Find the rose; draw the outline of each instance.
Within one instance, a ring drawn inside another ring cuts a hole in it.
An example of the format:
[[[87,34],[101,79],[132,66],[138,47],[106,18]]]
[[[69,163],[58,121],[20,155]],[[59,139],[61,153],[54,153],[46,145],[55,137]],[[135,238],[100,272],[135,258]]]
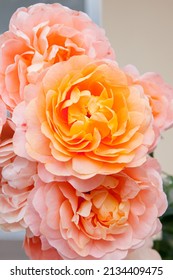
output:
[[[36,162],[29,162],[27,159],[16,156],[14,152],[13,145],[14,123],[5,116],[7,116],[7,112],[6,108],[2,102],[0,104],[2,110],[0,112],[2,116],[2,126],[0,138],[0,227],[5,230],[16,231],[23,229],[24,225],[23,219],[25,212],[26,204],[29,191],[32,189],[33,181],[32,175],[36,174]]]
[[[154,120],[155,140],[153,143],[151,150],[155,148],[157,144],[160,137],[160,134],[165,130],[169,128],[173,125],[173,88],[164,82],[164,81],[160,75],[151,72],[140,75],[137,69],[133,65],[129,65],[125,67],[125,71],[129,77],[129,84],[134,85],[140,85],[143,89],[145,94],[148,96]]]
[[[6,162],[5,166],[1,170],[0,193],[0,226],[5,230],[18,231],[24,228],[25,224],[23,219],[24,217],[27,204],[27,198],[29,193],[33,187],[33,176],[36,172],[36,164],[25,159],[18,157],[14,157],[9,164]]]
[[[21,103],[14,109],[13,120],[17,127],[14,137],[14,142],[15,152],[22,157],[29,157],[43,164],[50,174],[60,176],[69,177],[74,176],[81,179],[88,179],[100,174],[103,175],[120,172],[124,167],[131,167],[140,165],[145,161],[148,150],[153,141],[152,116],[148,100],[139,86],[128,86],[126,75],[119,69],[115,63],[101,60],[96,61],[86,56],[74,56],[67,61],[58,63],[52,66],[40,79],[37,83],[28,85],[25,92],[26,103]],[[77,188],[77,182],[73,179],[73,185]],[[85,183],[85,191],[91,190]],[[21,147],[26,147],[26,150],[21,150]]]
[[[46,184],[37,178],[35,182],[35,187],[30,193],[28,199],[28,205],[25,217],[25,222],[31,232],[29,238],[35,236],[37,242],[40,238],[39,247],[42,251],[49,249],[54,248],[63,259],[81,259],[85,258],[108,259],[124,259],[131,250],[135,250],[143,245],[146,239],[160,231],[161,226],[158,217],[163,214],[167,206],[166,196],[163,191],[160,173],[160,167],[155,159],[148,158],[147,162],[140,167],[132,168],[128,168],[119,173],[114,175],[106,176],[102,184],[90,192],[84,193],[77,191],[67,182],[55,182]],[[31,246],[32,248],[33,242],[26,241],[26,251]]]
[[[32,176],[33,168],[35,169],[35,163],[29,162],[25,159],[20,158],[15,155],[13,147],[13,143],[14,125],[11,120],[7,119],[7,113],[6,106],[2,103],[0,103],[0,111],[2,123],[1,133],[0,138],[0,227],[5,230],[15,231],[20,230],[24,227],[23,219],[25,211],[27,198],[28,194],[32,187],[31,186],[33,182]]]
[[[33,237],[27,235],[25,238],[24,243],[25,252],[30,259],[37,260],[58,260],[62,259],[58,253],[56,249],[51,246],[46,242],[46,245],[43,246],[43,239],[41,242],[40,237],[35,236],[31,236]],[[45,239],[44,242],[45,244]]]
[[[91,57],[104,58],[114,58],[114,53],[107,38],[105,36],[104,31],[100,28],[84,13],[71,10],[58,4],[38,4],[25,8],[19,8],[13,15],[10,21],[9,30],[0,36],[0,94],[4,101],[9,106],[9,110],[12,110],[24,97],[24,87],[30,82],[36,79],[37,73],[57,62],[69,59],[71,56],[76,55],[86,54]]]

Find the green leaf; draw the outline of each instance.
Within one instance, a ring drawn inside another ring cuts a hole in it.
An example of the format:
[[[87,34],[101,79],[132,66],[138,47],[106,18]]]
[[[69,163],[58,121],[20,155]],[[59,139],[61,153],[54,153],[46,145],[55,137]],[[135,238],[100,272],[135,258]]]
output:
[[[160,254],[162,258],[162,259],[169,260],[173,260],[173,176],[169,175],[168,175],[164,173],[163,180],[163,187],[165,192],[167,196],[168,202],[168,207],[166,211],[160,219],[160,220],[162,224],[162,236],[161,240],[155,240],[154,243],[154,249],[156,249]]]
[[[166,240],[164,239],[162,240],[158,240],[154,241],[154,247],[160,254],[162,258],[162,259],[167,260],[173,260],[173,248],[171,243],[170,240]]]

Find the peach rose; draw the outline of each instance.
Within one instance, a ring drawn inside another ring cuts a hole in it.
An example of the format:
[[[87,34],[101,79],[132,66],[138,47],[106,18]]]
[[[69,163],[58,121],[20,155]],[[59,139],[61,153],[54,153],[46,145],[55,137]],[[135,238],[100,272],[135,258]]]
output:
[[[95,58],[114,58],[114,53],[107,38],[106,37],[103,29],[99,28],[85,13],[74,11],[59,4],[40,4],[42,3],[25,8],[19,8],[13,15],[10,21],[9,30],[0,36],[0,94],[10,109],[14,108],[19,102],[23,100],[24,96],[23,92],[25,85],[36,79],[37,73],[57,62],[66,60],[75,55],[87,54],[89,56]]]
[[[160,134],[165,130],[169,128],[173,125],[173,88],[164,82],[161,76],[155,73],[146,73],[143,75],[141,77],[137,69],[133,65],[129,65],[125,67],[125,71],[129,77],[129,83],[132,85],[140,85],[143,89],[145,94],[148,96],[154,119],[155,140],[152,148],[155,148],[159,139]]]
[[[54,175],[67,177],[74,176],[81,179],[88,179],[100,174],[104,175],[118,172],[125,167],[132,167],[141,165],[146,159],[146,155],[150,146],[153,142],[154,136],[152,128],[152,116],[148,100],[139,86],[128,86],[126,75],[119,69],[115,63],[101,60],[96,61],[86,56],[76,56],[71,58],[67,61],[58,63],[52,66],[44,76],[41,76],[39,83],[28,85],[25,92],[26,96],[27,104],[21,103],[14,109],[13,120],[17,127],[14,138],[14,144],[16,153],[22,156],[31,158],[43,164],[48,172]],[[26,150],[22,152],[20,148],[25,146]],[[35,98],[29,98],[34,92]],[[25,137],[23,137],[23,128],[25,128]],[[89,183],[85,190],[89,190]],[[74,188],[77,184],[74,179]]]
[[[24,246],[25,252],[28,257],[33,260],[58,260],[62,259],[58,253],[56,249],[51,246],[46,242],[47,243],[46,246],[45,245],[43,250],[43,240],[41,241],[40,237],[36,236],[29,237],[26,235],[24,242]]]
[[[163,191],[160,173],[160,167],[155,159],[148,158],[147,162],[140,167],[132,168],[128,168],[119,173],[114,175],[106,176],[102,184],[90,192],[84,193],[77,191],[67,182],[56,182],[45,184],[39,178],[35,179],[35,187],[30,193],[28,199],[28,206],[24,220],[32,234],[30,234],[31,238],[34,236],[40,239],[39,246],[43,251],[52,248],[56,249],[58,254],[64,259],[81,259],[85,258],[102,259],[124,259],[131,250],[135,250],[144,245],[146,239],[160,231],[161,225],[158,217],[163,214],[167,206],[166,196]],[[26,239],[25,247],[28,252],[28,246],[33,246],[32,239],[31,243]],[[33,252],[29,256],[34,257]],[[46,251],[44,256],[46,257]]]
[[[15,231],[20,230],[24,227],[24,223],[23,219],[25,212],[27,197],[29,193],[33,186],[33,180],[32,176],[36,173],[36,162],[29,162],[27,159],[18,157],[14,152],[13,142],[14,126],[13,122],[7,118],[6,121],[4,117],[5,122],[2,128],[0,140],[0,227],[5,230]]]
[[[29,193],[33,187],[33,176],[36,172],[36,163],[30,162],[23,158],[15,157],[11,163],[7,164],[3,167],[1,171],[0,192],[0,227],[5,230],[14,231],[22,230],[25,226],[24,220],[23,220],[27,204],[27,198]]]

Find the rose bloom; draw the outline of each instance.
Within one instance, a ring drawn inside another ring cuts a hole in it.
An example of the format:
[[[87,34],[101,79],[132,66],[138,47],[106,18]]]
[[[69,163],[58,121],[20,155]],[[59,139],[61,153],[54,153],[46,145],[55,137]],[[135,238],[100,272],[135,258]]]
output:
[[[27,198],[29,193],[33,187],[33,176],[36,172],[36,163],[30,162],[28,160],[18,157],[14,157],[11,162],[7,164],[1,169],[0,192],[0,227],[5,230],[12,231],[18,231],[26,227],[23,219],[24,217],[27,204]]]
[[[154,120],[155,140],[153,144],[152,148],[155,148],[158,142],[160,134],[165,130],[169,128],[173,125],[173,88],[164,82],[164,81],[160,75],[151,72],[140,75],[137,69],[132,65],[128,65],[124,69],[127,74],[129,79],[129,83],[132,85],[137,84],[135,85],[140,85],[143,89],[145,94],[148,96]]]
[[[47,252],[41,252],[50,250],[55,258],[70,259],[124,259],[129,252],[143,246],[147,238],[149,238],[160,231],[161,225],[158,217],[163,214],[167,206],[166,196],[162,187],[162,179],[160,175],[160,167],[155,159],[148,158],[147,162],[140,167],[132,168],[128,168],[117,174],[106,176],[102,184],[90,192],[83,193],[76,190],[67,182],[55,182],[46,184],[38,178],[35,178],[35,188],[31,190],[28,199],[28,205],[24,219],[27,226],[29,234],[27,234],[25,244],[26,251],[31,258],[38,258],[48,258]],[[34,254],[34,243],[37,249]]]
[[[8,118],[8,114],[4,105],[0,102],[0,113],[2,116],[2,125],[0,137],[0,227],[5,230],[13,231],[17,231],[22,229],[25,224],[23,220],[25,212],[27,199],[29,192],[33,186],[33,180],[32,176],[36,173],[36,162],[29,162],[27,159],[16,156],[14,152],[13,142],[14,126],[13,122]]]
[[[96,58],[109,58],[114,59],[114,53],[108,40],[105,35],[104,30],[97,26],[85,13],[74,11],[59,4],[38,4],[25,8],[20,8],[15,12],[11,18],[9,26],[9,30],[0,36],[0,93],[3,99],[11,111],[24,97],[23,92],[25,85],[37,78],[37,73],[57,62],[67,60],[72,56],[77,55],[86,54],[91,57]]]
[[[47,241],[42,239],[42,242],[39,236],[33,236],[31,237],[27,232],[27,234],[24,241],[24,246],[25,252],[30,259],[37,260],[58,260],[62,259],[55,248],[49,245]],[[45,243],[44,247],[42,246],[43,242]]]
[[[110,61],[94,60],[86,56],[75,56],[65,62],[61,62],[54,65],[41,77],[38,83],[28,85],[25,91],[25,98],[26,102],[21,103],[14,109],[13,120],[17,127],[14,137],[14,142],[15,152],[22,157],[29,157],[43,164],[46,170],[53,175],[68,177],[74,176],[81,179],[88,179],[100,174],[103,175],[120,172],[124,167],[131,167],[140,165],[145,161],[148,150],[153,141],[154,137],[152,126],[152,115],[148,100],[140,86],[128,86],[126,75],[118,68],[116,64]],[[77,188],[77,183],[74,178],[73,186]],[[91,190],[87,186],[85,185],[85,191]],[[26,147],[23,151],[21,147]]]

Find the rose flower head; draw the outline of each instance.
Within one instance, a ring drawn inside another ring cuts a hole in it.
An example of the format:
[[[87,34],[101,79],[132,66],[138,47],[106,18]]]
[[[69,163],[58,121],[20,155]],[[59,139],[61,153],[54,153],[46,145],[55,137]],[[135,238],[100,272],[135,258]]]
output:
[[[127,65],[124,69],[128,76],[129,83],[132,85],[139,85],[143,88],[144,92],[149,99],[150,104],[152,111],[154,121],[153,125],[155,133],[155,140],[152,145],[151,150],[153,150],[156,146],[159,140],[161,133],[169,128],[173,126],[173,88],[165,82],[161,76],[160,75],[153,72],[149,72],[142,75],[140,75],[137,69],[132,65]]]
[[[34,185],[33,177],[36,173],[36,162],[31,162],[26,159],[18,157],[13,157],[10,162],[6,163],[4,167],[0,170],[1,174],[0,181],[0,227],[5,230],[10,231],[17,231],[21,230],[25,227],[24,218],[25,212],[27,205],[27,199],[30,192]]]
[[[24,241],[24,245],[25,251],[27,255],[30,259],[37,260],[58,260],[62,259],[55,248],[49,245],[45,238],[41,238],[37,236],[28,236],[31,234],[27,232],[27,236]],[[43,244],[44,241],[44,246]],[[44,247],[44,251],[43,249]]]
[[[140,167],[132,168],[128,168],[117,174],[105,176],[105,179],[101,185],[89,192],[83,193],[76,190],[67,182],[54,182],[46,184],[37,178],[35,184],[35,188],[29,193],[28,204],[25,217],[25,222],[28,227],[25,244],[26,251],[31,258],[49,258],[49,250],[54,256],[54,258],[73,259],[124,259],[128,253],[143,246],[147,238],[149,238],[160,231],[161,225],[158,217],[163,214],[166,209],[167,205],[166,195],[163,191],[160,173],[160,169],[156,160],[148,158],[147,162]],[[37,250],[33,251],[34,242],[37,244]]]
[[[11,111],[24,97],[23,92],[26,85],[37,78],[37,74],[54,63],[61,61],[68,60],[71,56],[85,54],[94,58],[109,58],[114,59],[114,53],[107,38],[106,37],[103,29],[97,26],[85,13],[74,11],[57,3],[53,4],[45,4],[41,3],[25,8],[19,8],[12,16],[10,21],[9,30],[0,36],[0,94]]]
[[[32,176],[36,174],[36,163],[32,161],[28,161],[27,159],[18,157],[14,152],[13,141],[13,136],[15,127],[13,121],[8,117],[9,113],[4,104],[0,99],[0,119],[1,123],[0,140],[0,227],[5,230],[14,231],[20,230],[24,228],[24,223],[23,219],[25,212],[27,199],[29,192],[33,186],[33,180]]]
[[[14,109],[13,120],[16,124],[23,122],[25,125],[25,137],[23,137],[23,124],[16,129],[14,140],[14,145],[21,156],[28,156],[43,164],[46,170],[54,176],[64,176],[71,180],[72,176],[81,179],[86,179],[91,178],[97,175],[104,175],[118,172],[125,167],[139,166],[145,161],[148,150],[153,141],[152,118],[151,109],[147,98],[139,86],[128,86],[126,75],[121,71],[115,63],[109,61],[97,60],[96,61],[86,56],[75,56],[67,61],[55,64],[40,79],[39,83],[28,85],[25,92],[27,103],[21,103]],[[21,146],[26,147],[26,152],[21,153]],[[36,95],[30,100],[31,95]],[[74,179],[74,188],[76,183]],[[88,190],[86,185],[85,191]]]

